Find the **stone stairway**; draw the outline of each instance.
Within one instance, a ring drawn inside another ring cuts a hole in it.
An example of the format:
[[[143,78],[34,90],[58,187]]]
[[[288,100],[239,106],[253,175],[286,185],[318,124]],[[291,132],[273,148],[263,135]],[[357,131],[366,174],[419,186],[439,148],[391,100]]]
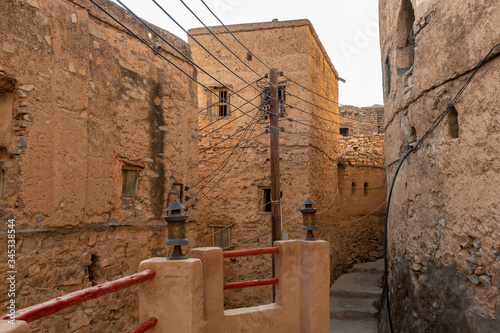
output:
[[[383,258],[374,262],[359,264],[354,265],[352,273],[347,273],[340,276],[332,285],[330,291],[330,333],[377,333],[377,311],[376,304],[380,299],[382,291],[380,287],[384,267]]]

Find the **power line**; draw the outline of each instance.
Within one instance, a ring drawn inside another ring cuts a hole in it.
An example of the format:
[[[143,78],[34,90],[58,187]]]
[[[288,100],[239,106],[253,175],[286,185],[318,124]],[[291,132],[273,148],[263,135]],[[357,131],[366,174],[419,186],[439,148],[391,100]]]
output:
[[[228,149],[211,157],[210,158],[199,161],[198,163],[201,164],[205,163],[217,157],[225,154],[229,151],[233,149],[233,147],[232,147]],[[245,142],[245,144],[249,141],[253,140],[259,137],[264,134],[265,134],[269,133],[265,131],[249,139]],[[241,146],[241,144],[238,144],[234,147],[238,148],[237,147]]]
[[[213,173],[217,171],[217,173],[206,183],[208,184],[222,169],[225,165],[236,149],[236,147],[234,147],[232,152],[231,153],[226,159],[223,163],[220,164],[218,168],[217,168],[208,175],[203,178],[202,180],[198,181],[195,185],[190,187],[191,188],[195,187],[205,180],[206,179],[210,177]],[[244,138],[244,134],[239,140],[238,143]],[[207,186],[205,185],[202,189]],[[250,127],[247,127],[247,131],[248,129]],[[256,123],[258,122],[254,122],[254,124]]]
[[[209,11],[219,22],[234,39],[243,47],[254,57],[266,67],[270,70],[272,70],[272,68],[270,67],[259,58],[244,45],[228,28],[217,16],[204,1],[205,0],[200,0],[203,4]]]
[[[370,122],[364,121],[344,115],[341,114],[327,109],[319,106],[311,102],[297,96],[288,92],[284,92],[288,95],[299,99],[313,106],[332,114],[347,118],[362,124],[373,124]],[[336,123],[340,125],[345,125],[345,123],[341,122],[335,121],[315,115],[314,114],[294,106],[285,103],[285,106],[289,106],[296,109],[300,111],[325,120]],[[359,130],[369,131],[370,127],[363,127],[351,125],[349,127],[354,128],[361,129]]]
[[[215,189],[218,185],[232,169],[242,155],[244,151],[244,149],[241,149],[240,155],[238,155],[238,156],[227,172],[222,175],[220,179],[216,182],[214,186],[207,191],[201,198],[197,199],[193,205],[201,200],[207,196],[211,191]],[[210,181],[200,190],[200,191],[206,187],[210,182]],[[253,132],[253,128],[252,131],[249,133]],[[212,178],[213,179],[217,174]],[[228,157],[229,158],[231,155]]]
[[[303,136],[328,142],[343,144],[345,144],[344,143],[337,141],[326,139],[319,137],[313,136],[306,134],[297,132],[289,131],[285,130],[284,133],[286,133]]]
[[[208,147],[203,149],[200,153],[203,153],[210,149],[217,146],[222,143],[230,139],[240,132],[245,130],[251,126],[258,122],[258,120],[257,121],[251,123],[245,127],[241,128],[234,133],[223,139],[212,145]],[[260,118],[262,119],[258,119],[261,120],[264,118]]]
[[[156,54],[166,61],[193,81],[203,87],[211,93],[218,97],[220,96],[204,84],[200,82],[181,68],[176,64],[162,54],[156,49],[135,33],[119,20],[97,3],[93,0],[90,0],[92,3],[108,16],[112,19],[130,34],[134,37],[140,41],[149,48]],[[235,106],[236,109],[250,117],[256,120],[256,118],[248,114],[244,111],[237,107],[233,104],[223,99],[228,105]],[[150,29],[156,34],[159,35],[154,29]],[[171,44],[168,41],[167,44]],[[160,36],[162,39],[164,38]]]
[[[261,90],[257,88],[252,84],[248,82],[239,75],[232,70],[219,59],[212,53],[201,43],[193,36],[168,13],[156,0],[152,0],[159,8],[166,15],[180,28],[191,38],[219,63],[228,70],[234,75],[241,80],[246,83],[250,86],[259,91]],[[236,56],[240,60],[260,78],[258,79],[264,79],[264,76],[261,75],[254,70],[248,65],[241,60],[233,51],[228,48],[228,50]],[[205,25],[187,5],[181,0],[180,0],[183,5],[206,27]],[[222,42],[212,33],[223,45],[227,48]],[[207,28],[209,31],[211,30]],[[121,0],[116,0],[119,1]]]
[[[250,66],[245,62],[236,54],[223,42],[217,36],[193,11],[183,0],[179,0],[191,13],[216,39],[242,63],[248,68],[262,79],[264,79],[264,77],[263,77]],[[186,32],[188,35],[196,41],[196,40],[192,35],[187,32]],[[270,85],[270,83],[266,78],[266,80]],[[204,2],[205,6],[207,5]]]
[[[385,321],[385,331],[387,332],[388,323],[392,333],[393,329],[390,306],[389,287],[388,262],[387,251],[387,242],[388,222],[391,200],[395,182],[403,163],[409,155],[423,145],[423,141],[428,137],[444,118],[446,114],[450,111],[452,106],[456,103],[480,68],[486,61],[493,52],[495,48],[500,47],[500,42],[492,47],[485,57],[482,59],[473,72],[459,91],[447,106],[445,110],[436,118],[431,126],[417,142],[415,146],[406,152],[402,157],[398,159],[400,161],[393,177],[387,201],[386,213],[384,227],[384,275],[383,294],[386,300],[385,307],[386,314]],[[390,163],[388,166],[396,162],[397,160]]]
[[[346,106],[342,104],[341,104],[337,101],[330,99],[308,88],[294,80],[284,75],[283,76],[292,82],[296,83],[296,84],[304,89],[308,90],[308,91],[313,93],[318,96],[324,98],[324,99],[339,105],[340,106]]]
[[[173,45],[141,18],[127,7],[121,0],[115,0],[119,3],[146,27],[154,33],[158,37],[172,48],[193,65],[211,78],[222,86],[226,87],[226,89],[232,92],[239,97],[244,100],[248,102],[248,100],[243,97],[238,93],[217,79],[212,75],[205,70]],[[205,85],[203,85],[204,87],[220,99],[226,103],[231,104],[227,100],[218,95],[217,93],[210,89]],[[260,107],[250,102],[250,104],[257,108]],[[122,23],[115,19],[120,25],[124,26]],[[236,108],[240,111],[246,113],[240,109]],[[154,50],[154,47],[149,46]],[[94,3],[94,0],[90,0]],[[100,7],[103,11],[102,7]]]
[[[235,121],[245,115],[243,114],[233,119],[229,121],[228,121],[221,126],[211,130],[211,131],[199,137],[199,139],[201,139],[208,136],[213,133],[218,131],[220,129]],[[211,125],[212,125],[218,121],[225,118],[220,117],[217,121],[215,121],[199,130],[200,131]],[[252,102],[255,99],[260,96],[258,95],[251,99]],[[245,102],[241,107],[249,103]]]

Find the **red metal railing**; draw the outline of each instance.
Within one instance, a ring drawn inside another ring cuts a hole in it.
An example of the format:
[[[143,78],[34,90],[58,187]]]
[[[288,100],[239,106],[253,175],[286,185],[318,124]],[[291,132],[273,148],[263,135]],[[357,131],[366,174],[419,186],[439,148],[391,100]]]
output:
[[[89,288],[73,292],[56,298],[43,303],[39,304],[20,310],[16,312],[16,319],[28,322],[50,315],[68,307],[74,305],[126,288],[133,285],[141,283],[154,277],[156,273],[153,269],[147,269],[147,270],[110,282],[105,283]],[[5,316],[0,319],[7,319],[8,316]]]
[[[224,286],[224,290],[230,289],[234,289],[250,287],[276,284],[280,281],[279,280],[278,278],[272,278],[268,279],[263,279],[248,281],[235,282],[225,283]]]
[[[266,248],[262,248],[248,249],[242,250],[228,251],[224,251],[223,253],[223,258],[236,257],[254,255],[266,254],[273,253],[279,253],[279,248],[277,247],[270,247]]]
[[[244,288],[250,287],[270,285],[277,284],[280,280],[277,278],[272,278],[268,279],[262,279],[247,281],[224,283],[223,290]],[[269,247],[267,248],[260,248],[240,250],[228,251],[223,251],[223,257],[226,258],[255,255],[275,253],[279,253],[279,247]]]
[[[155,326],[157,322],[157,318],[153,317],[150,317],[143,322],[131,328],[124,332],[122,333],[143,333],[147,331],[149,329]]]

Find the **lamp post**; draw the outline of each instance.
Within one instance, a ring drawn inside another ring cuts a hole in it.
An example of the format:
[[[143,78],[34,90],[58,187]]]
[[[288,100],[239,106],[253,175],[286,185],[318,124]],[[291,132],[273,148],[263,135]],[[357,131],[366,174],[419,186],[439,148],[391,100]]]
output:
[[[182,252],[181,246],[190,244],[186,236],[186,222],[189,216],[181,213],[181,211],[186,208],[182,204],[175,200],[167,209],[167,214],[164,218],[168,225],[167,227],[168,231],[168,239],[165,243],[166,246],[174,246],[174,250],[168,260],[176,260],[187,259]]]
[[[302,230],[307,230],[306,236],[304,240],[312,241],[317,240],[313,234],[313,230],[317,230],[319,229],[316,223],[316,215],[317,209],[311,206],[316,203],[309,198],[308,198],[301,204],[305,207],[300,210],[303,215],[303,223]]]

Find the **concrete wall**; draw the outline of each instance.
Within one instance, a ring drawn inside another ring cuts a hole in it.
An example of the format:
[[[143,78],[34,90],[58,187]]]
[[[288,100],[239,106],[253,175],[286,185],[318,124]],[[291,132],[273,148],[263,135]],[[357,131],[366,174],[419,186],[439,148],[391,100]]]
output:
[[[1,94],[12,94],[12,107],[6,112],[2,101],[0,117],[2,121],[0,138],[11,137],[7,142],[2,142],[0,166],[4,175],[0,209],[2,222],[11,214],[15,217],[17,234],[16,264],[17,276],[16,306],[20,309],[73,291],[135,272],[140,261],[150,257],[166,255],[165,241],[166,233],[162,219],[168,193],[177,189],[171,184],[197,182],[196,90],[193,82],[117,26],[106,16],[86,1],[31,0],[26,1],[5,1],[0,4],[0,50]],[[38,321],[36,332],[89,332],[122,331],[137,323],[137,301],[132,288]],[[122,196],[122,170],[124,166],[139,169],[138,191],[134,196]],[[103,6],[144,37],[148,34],[117,6],[103,1]],[[164,54],[189,73],[196,74],[191,65],[175,56],[164,44]],[[189,45],[163,30],[163,35],[189,55]],[[0,253],[6,253],[6,223],[1,224]],[[2,309],[8,303],[7,293],[1,293],[0,300]],[[7,259],[0,262],[1,271],[7,271]],[[4,126],[3,117],[11,118],[11,126]],[[7,280],[0,281],[0,289],[5,290]]]
[[[233,156],[219,174],[205,187],[211,176],[199,185],[199,237],[198,246],[212,245],[212,224],[231,224],[231,248],[267,246],[266,241],[271,234],[270,213],[263,211],[263,190],[270,187],[269,144],[269,135],[265,134],[250,141],[246,147],[236,149]],[[307,136],[287,133],[280,133],[281,177],[283,232],[289,233],[289,239],[305,237],[305,233],[300,230],[302,219],[299,209],[302,202],[309,196],[316,202],[319,209],[325,208],[336,193],[332,185],[337,181],[334,173],[316,167],[336,168],[335,157],[339,150],[333,142],[310,139],[309,135],[338,141],[338,135],[315,129],[281,118],[280,125],[287,131],[299,133]],[[228,27],[254,53],[267,64],[307,87],[336,101],[338,97],[337,74],[308,20],[291,21],[235,25]],[[252,119],[234,109],[228,118],[211,124],[214,120],[204,108],[207,104],[207,94],[201,86],[199,92],[200,118],[200,180],[209,175],[228,157],[229,153],[213,158],[217,154],[236,146],[241,134],[227,138],[251,123]],[[249,83],[259,78],[204,29],[193,29],[189,32],[214,55]],[[238,258],[226,263],[225,278],[233,281],[271,277],[271,263],[260,256],[249,258]],[[190,38],[189,42],[196,62],[223,83],[237,91],[247,85],[226,69]],[[233,306],[246,306],[270,303],[271,287],[261,287],[250,290],[229,291],[225,293],[226,304]],[[270,71],[255,58],[248,57],[248,52],[221,27],[210,27],[220,39],[252,68],[262,75]],[[337,113],[337,104],[321,99],[316,99],[313,94],[293,83],[288,82],[285,91]],[[338,132],[338,123],[321,123],[310,115],[293,108],[286,108],[286,117],[303,122],[307,125],[322,126],[332,132]],[[261,104],[260,89],[267,82],[261,81],[258,88],[247,87],[239,93],[246,99],[257,98],[241,108],[259,118],[262,113],[255,108]],[[338,114],[329,113],[291,96],[286,96],[286,103],[306,111],[338,122]],[[270,121],[263,120],[255,126],[245,138],[251,138],[265,131]],[[330,240],[332,224],[321,228],[318,237]],[[208,85],[218,85],[215,80],[200,72],[199,80]],[[245,104],[243,99],[233,95],[229,101],[237,106]],[[233,168],[214,189],[210,190],[233,164]],[[333,219],[332,209],[324,214],[327,220]],[[214,148],[209,147],[224,139],[228,139]],[[213,133],[214,128],[226,125]],[[279,77],[279,82],[285,82],[284,77]]]
[[[222,251],[220,248],[200,248],[191,250],[191,256],[197,259],[188,259],[180,261],[169,261],[163,258],[154,258],[141,263],[140,270],[151,268],[156,270],[156,276],[140,285],[139,290],[141,321],[153,316],[157,318],[158,322],[151,332],[204,332],[208,333],[225,332],[311,332],[330,332],[329,303],[329,247],[326,241],[278,241],[274,244],[279,248],[279,253],[275,254],[276,266],[276,277],[280,280],[276,286],[276,302],[265,305],[229,310],[224,310],[223,281],[224,271]]]
[[[500,237],[498,233],[499,211],[498,207],[499,187],[499,114],[500,60],[498,47],[492,56],[480,69],[452,110],[424,142],[424,146],[411,154],[403,166],[395,186],[389,221],[389,250],[392,308],[395,331],[402,332],[426,331],[491,332],[498,330],[500,311],[499,283],[500,279]],[[393,163],[413,143],[422,136],[461,88],[479,62],[500,39],[500,27],[498,23],[500,8],[498,1],[419,1],[381,0],[380,8],[382,63],[384,73],[387,181],[392,180],[397,164]]]

